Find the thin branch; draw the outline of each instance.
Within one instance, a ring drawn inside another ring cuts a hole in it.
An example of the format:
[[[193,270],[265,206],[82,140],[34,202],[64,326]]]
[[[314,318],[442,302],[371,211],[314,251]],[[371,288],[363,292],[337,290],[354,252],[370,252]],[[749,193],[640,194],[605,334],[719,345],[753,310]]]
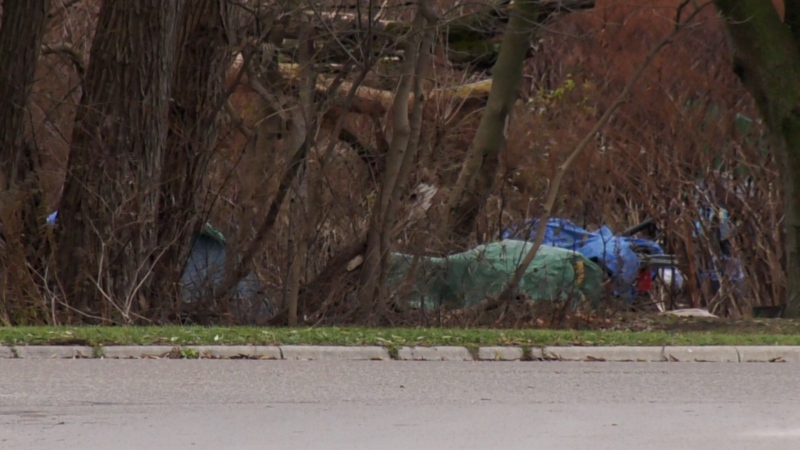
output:
[[[383,166],[382,159],[379,151],[361,142],[357,135],[346,126],[341,128],[341,129],[337,137],[337,139],[348,144],[357,154],[364,163],[369,167],[370,171],[374,177],[383,172]]]
[[[356,80],[352,84],[348,83],[349,89],[340,108],[341,113],[339,116],[330,136],[339,136],[344,128],[347,113],[350,109],[358,95],[358,91],[361,89],[361,85],[371,70],[371,66],[365,66],[359,73]],[[321,168],[323,173],[325,173],[325,169],[333,154],[336,144],[336,140],[330,140],[321,160]],[[340,89],[344,86],[343,75],[340,79],[332,84],[327,92],[327,96],[331,96],[336,91]],[[348,72],[344,70],[343,74]]]
[[[224,105],[224,111],[230,116],[231,120],[237,128],[246,138],[251,139],[255,136],[255,133],[251,127],[247,125],[230,100],[231,99],[227,99]]]
[[[269,92],[262,84],[252,65],[247,65],[245,69],[247,73],[249,85],[280,118],[284,122],[288,120],[288,117],[278,97]]]

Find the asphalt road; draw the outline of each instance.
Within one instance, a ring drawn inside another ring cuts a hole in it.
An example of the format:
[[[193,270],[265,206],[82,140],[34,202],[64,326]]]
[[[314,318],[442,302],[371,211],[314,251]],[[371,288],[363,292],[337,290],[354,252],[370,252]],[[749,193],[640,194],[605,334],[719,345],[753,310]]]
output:
[[[719,363],[398,362],[394,361],[331,362],[179,360],[0,360],[0,449],[216,449],[627,449],[800,449],[800,379],[797,364]]]

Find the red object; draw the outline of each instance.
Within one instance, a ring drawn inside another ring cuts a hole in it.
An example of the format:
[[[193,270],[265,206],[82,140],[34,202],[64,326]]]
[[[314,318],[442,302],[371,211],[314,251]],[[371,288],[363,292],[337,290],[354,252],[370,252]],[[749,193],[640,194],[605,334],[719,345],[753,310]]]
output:
[[[649,268],[641,271],[638,277],[637,284],[637,290],[640,292],[649,292],[652,288],[652,274]]]

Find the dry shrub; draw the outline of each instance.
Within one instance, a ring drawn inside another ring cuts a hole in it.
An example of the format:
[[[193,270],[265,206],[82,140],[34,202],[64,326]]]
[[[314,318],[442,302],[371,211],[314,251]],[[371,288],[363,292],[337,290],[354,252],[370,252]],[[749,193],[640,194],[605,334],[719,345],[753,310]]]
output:
[[[678,255],[690,289],[674,300],[732,315],[747,314],[750,305],[768,305],[784,297],[785,276],[782,268],[781,203],[776,166],[760,138],[764,129],[756,121],[746,130],[737,128],[737,115],[757,117],[751,100],[730,70],[728,49],[714,10],[710,8],[660,54],[592,147],[580,157],[563,183],[556,213],[592,230],[603,224],[620,231],[650,216],[657,221],[666,251]],[[541,214],[543,196],[556,169],[612,101],[642,61],[647,50],[669,32],[678,0],[620,2],[599,0],[594,10],[561,15],[541,30],[527,66],[524,85],[508,133],[508,144],[494,191],[478,223],[477,243],[497,240],[507,225]],[[364,231],[377,189],[377,175],[355,148],[339,141],[328,151],[334,119],[324,118],[301,182],[294,185],[289,199],[305,199],[301,216],[291,216],[291,201],[286,202],[270,237],[256,255],[255,271],[279,303],[288,272],[290,232],[300,230],[307,241],[302,280],[309,288]],[[226,118],[208,173],[204,193],[206,219],[228,236],[231,255],[239,254],[263,219],[288,160],[288,151],[279,138],[273,147],[256,146],[241,130],[234,117]],[[428,255],[449,254],[451,243],[437,241],[437,222],[449,186],[454,182],[479,122],[482,102],[471,100],[465,103],[440,100],[427,105],[422,138],[410,184],[427,183],[439,188],[430,211],[410,222],[399,216],[402,231],[394,245],[398,251]],[[63,181],[75,108],[80,96],[80,75],[63,51],[41,58],[31,101],[31,132],[43,157],[41,178],[47,205],[55,209]],[[738,228],[731,241],[730,255],[742,261],[746,283],[736,290],[725,275],[719,290],[696,276],[723,253],[708,230],[696,237],[701,207],[708,205],[697,186],[701,183],[715,187],[714,205],[727,209]],[[312,323],[341,323],[349,320],[354,271],[339,270],[339,275],[308,295],[299,312]],[[79,53],[87,56],[99,0],[84,0],[56,18],[44,39],[47,44],[68,44]],[[482,325],[523,326],[581,325],[579,319],[561,313],[556,304],[548,313],[529,306],[512,305],[483,319]],[[346,126],[379,160],[385,140],[392,138],[388,115],[373,117],[350,113]],[[444,43],[438,42],[436,63],[427,82],[430,88],[465,84],[487,76],[443,61]],[[256,93],[245,85],[236,88],[231,102],[247,127],[254,128],[260,120]],[[418,312],[398,307],[393,323],[464,325],[444,312]],[[370,74],[367,84],[390,88],[396,85],[396,74],[383,65]],[[447,17],[468,11],[474,3],[450,1],[437,4]],[[408,3],[398,0],[387,3],[385,17],[408,17]],[[41,297],[16,309],[47,309]],[[46,321],[41,314],[32,314],[26,321]]]
[[[715,312],[737,316],[750,314],[750,306],[771,305],[783,296],[785,274],[782,269],[781,206],[777,169],[765,143],[753,104],[732,72],[721,26],[710,11],[661,52],[604,132],[597,136],[594,148],[580,157],[563,185],[557,213],[591,230],[604,223],[618,232],[650,217],[656,220],[665,250],[678,256],[688,284],[685,294],[674,300],[689,306],[706,306]],[[505,157],[505,171],[495,203],[504,205],[488,211],[487,222],[493,232],[514,220],[539,215],[546,186],[556,168],[626,82],[650,46],[667,33],[674,10],[631,4],[604,7],[600,2],[595,10],[572,15],[559,22],[543,42],[528,71],[540,76],[532,79],[529,103],[518,108]],[[728,248],[721,248],[715,236],[718,225],[700,212],[708,208],[728,210],[735,231]],[[741,286],[733,282],[733,268],[724,264],[725,255],[741,260],[746,279]],[[721,287],[710,281],[708,271],[714,271]],[[563,34],[577,37],[564,40]]]

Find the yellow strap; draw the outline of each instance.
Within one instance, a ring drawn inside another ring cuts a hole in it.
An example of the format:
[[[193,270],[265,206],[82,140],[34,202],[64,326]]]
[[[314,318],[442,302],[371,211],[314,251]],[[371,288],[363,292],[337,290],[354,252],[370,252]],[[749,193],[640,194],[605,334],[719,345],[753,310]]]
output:
[[[585,277],[584,268],[584,263],[582,260],[578,260],[575,265],[575,269],[576,281],[578,287],[582,286]]]

